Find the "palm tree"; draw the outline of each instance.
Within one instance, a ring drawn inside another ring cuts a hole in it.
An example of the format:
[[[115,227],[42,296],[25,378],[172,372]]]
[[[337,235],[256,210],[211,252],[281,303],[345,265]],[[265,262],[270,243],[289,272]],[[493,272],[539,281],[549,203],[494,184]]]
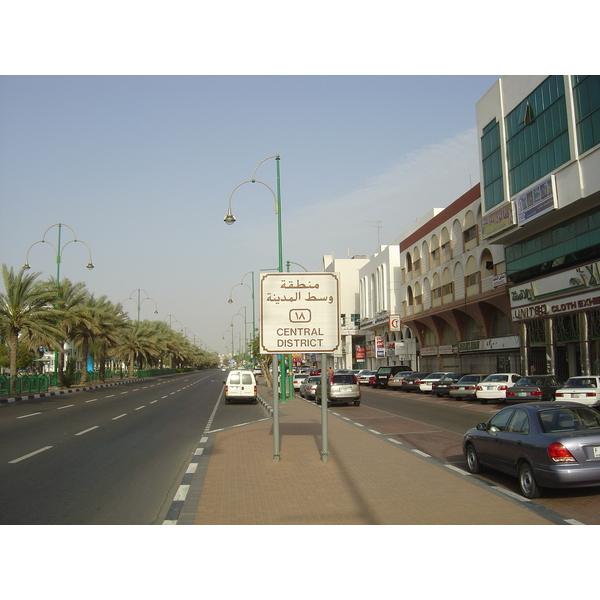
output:
[[[98,356],[100,381],[105,382],[106,362],[110,353],[115,353],[122,335],[125,331],[131,327],[131,323],[123,309],[121,304],[113,304],[108,300],[106,296],[102,296],[94,301],[94,312],[97,323],[99,329],[99,333],[91,339],[90,349]]]
[[[5,292],[0,295],[0,327],[9,347],[9,366],[11,378],[17,374],[17,355],[20,339],[23,335],[23,341],[37,340],[47,347],[59,348],[62,333],[57,323],[64,313],[53,306],[55,299],[55,292],[46,285],[37,281],[40,273],[33,273],[27,274],[21,269],[16,275],[12,267],[8,269],[3,263],[2,270]]]
[[[92,326],[91,320],[87,311],[83,308],[83,304],[89,295],[85,283],[81,282],[73,283],[68,279],[63,279],[57,287],[55,280],[50,279],[47,284],[49,289],[53,289],[57,296],[56,303],[64,311],[64,316],[60,323],[60,327],[63,332],[62,344],[59,352],[58,371],[59,386],[64,386],[64,343],[72,340],[74,334],[78,326]],[[87,356],[86,354],[83,359],[86,360]]]

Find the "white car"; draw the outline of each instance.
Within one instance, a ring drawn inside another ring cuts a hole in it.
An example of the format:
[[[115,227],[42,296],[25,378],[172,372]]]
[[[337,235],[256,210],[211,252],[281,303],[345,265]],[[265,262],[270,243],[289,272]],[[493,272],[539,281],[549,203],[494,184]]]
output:
[[[304,373],[297,373],[299,374],[294,374],[293,379],[293,387],[295,391],[299,391],[301,385],[309,376],[308,374]]]
[[[249,370],[234,370],[229,372],[227,379],[223,383],[225,384],[224,395],[226,404],[230,404],[235,400],[244,400],[249,401],[255,404],[258,402],[257,385],[254,374]]]
[[[576,376],[568,379],[562,388],[557,390],[555,393],[556,400],[566,400],[580,403],[595,407],[600,407],[600,376]]]
[[[522,376],[515,373],[496,373],[487,376],[483,381],[477,385],[476,392],[476,396],[481,402],[481,404],[487,404],[488,400],[504,400],[506,397],[506,390],[514,385]]]
[[[369,383],[370,378],[375,376],[376,372],[377,371],[363,370],[357,375],[357,379],[360,385],[368,385]]]
[[[437,372],[435,373],[431,373],[422,379],[418,381],[419,388],[422,393],[431,393],[433,384],[439,382],[442,377],[449,372]]]

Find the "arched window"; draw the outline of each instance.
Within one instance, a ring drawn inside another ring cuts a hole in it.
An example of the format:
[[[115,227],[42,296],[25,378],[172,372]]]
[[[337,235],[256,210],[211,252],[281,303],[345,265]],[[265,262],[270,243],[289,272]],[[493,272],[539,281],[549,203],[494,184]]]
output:
[[[439,245],[438,237],[434,234],[431,239],[431,244],[430,257],[431,255],[430,265],[431,269],[438,267],[441,263],[441,253]]]

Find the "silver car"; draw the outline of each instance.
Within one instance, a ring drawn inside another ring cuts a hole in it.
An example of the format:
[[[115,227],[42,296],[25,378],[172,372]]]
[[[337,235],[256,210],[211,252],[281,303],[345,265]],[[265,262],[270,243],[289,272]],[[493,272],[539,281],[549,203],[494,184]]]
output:
[[[361,396],[361,391],[356,376],[352,374],[335,374],[327,377],[327,397],[328,407],[332,402],[346,403],[344,404],[352,403],[356,406],[360,406]],[[317,405],[321,403],[323,394],[322,393],[322,388],[320,380],[315,391]]]
[[[307,399],[311,400],[315,400],[315,393],[317,385],[321,381],[321,376],[310,376],[304,380],[300,386],[299,392],[301,396]]]
[[[479,473],[482,467],[488,467],[517,477],[522,495],[530,499],[540,497],[540,488],[560,488],[600,486],[600,412],[576,402],[557,402],[528,403],[503,408],[485,423],[479,424],[464,435],[463,450],[470,473]]]

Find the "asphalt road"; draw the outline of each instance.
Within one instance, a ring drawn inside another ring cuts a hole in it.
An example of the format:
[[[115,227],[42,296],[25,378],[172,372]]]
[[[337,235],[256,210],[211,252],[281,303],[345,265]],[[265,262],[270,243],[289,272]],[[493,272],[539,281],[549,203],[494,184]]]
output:
[[[446,397],[442,398],[429,394],[405,393],[390,389],[376,390],[361,385],[362,395],[361,407],[343,407],[334,405],[331,409],[367,427],[381,431],[444,462],[466,470],[466,463],[462,454],[462,439],[465,432],[478,423],[486,421],[506,404],[502,403],[483,405],[475,401],[470,402],[453,400]],[[545,489],[541,498],[535,500],[536,503],[582,523],[593,525],[600,524],[600,487],[583,489]],[[495,485],[501,486],[520,497],[517,479],[486,469],[478,476]]]
[[[223,387],[221,371],[213,370],[184,374],[75,393],[0,405],[0,524],[159,524],[163,521],[186,469],[210,418],[214,411],[212,427],[225,427],[266,417],[261,405],[225,405],[221,394]]]

